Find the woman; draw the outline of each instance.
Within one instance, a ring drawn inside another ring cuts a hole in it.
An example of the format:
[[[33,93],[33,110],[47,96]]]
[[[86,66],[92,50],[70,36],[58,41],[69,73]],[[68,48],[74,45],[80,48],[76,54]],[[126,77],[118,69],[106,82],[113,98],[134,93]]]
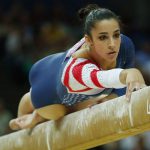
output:
[[[84,30],[85,34],[83,39],[82,39],[75,45],[65,53],[60,53],[48,56],[34,64],[30,72],[29,78],[30,80],[31,88],[30,92],[24,95],[20,102],[18,112],[18,118],[14,119],[10,121],[10,127],[15,130],[34,127],[37,123],[45,121],[47,119],[52,119],[56,120],[69,113],[83,109],[98,103],[106,101],[121,95],[119,89],[124,90],[121,88],[127,87],[126,94],[127,99],[130,100],[131,94],[134,90],[138,90],[146,85],[139,70],[133,68],[134,52],[134,47],[130,39],[124,35],[121,35],[121,24],[119,18],[111,11],[104,8],[100,8],[96,5],[89,5],[86,7],[81,9],[79,12],[80,19],[84,19]]]

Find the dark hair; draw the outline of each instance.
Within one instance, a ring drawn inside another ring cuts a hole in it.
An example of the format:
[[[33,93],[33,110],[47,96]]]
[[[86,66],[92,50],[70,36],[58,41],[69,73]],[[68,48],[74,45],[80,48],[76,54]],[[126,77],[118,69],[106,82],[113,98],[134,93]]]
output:
[[[85,8],[81,8],[78,12],[79,19],[84,22],[84,33],[88,35],[92,35],[90,34],[91,30],[94,26],[97,21],[101,21],[105,19],[115,19],[119,24],[121,27],[121,22],[119,16],[118,17],[115,13],[108,9],[99,7],[97,4],[91,4],[87,5]]]

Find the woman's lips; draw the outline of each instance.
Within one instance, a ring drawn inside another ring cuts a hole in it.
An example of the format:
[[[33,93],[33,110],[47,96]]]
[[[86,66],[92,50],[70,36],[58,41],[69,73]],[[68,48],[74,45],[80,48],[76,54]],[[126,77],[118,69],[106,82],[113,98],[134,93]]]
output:
[[[110,52],[109,51],[108,56],[113,57],[115,57],[117,53],[118,52],[112,51],[114,52]]]
[[[111,52],[107,53],[109,54],[115,54],[117,52],[113,51]]]

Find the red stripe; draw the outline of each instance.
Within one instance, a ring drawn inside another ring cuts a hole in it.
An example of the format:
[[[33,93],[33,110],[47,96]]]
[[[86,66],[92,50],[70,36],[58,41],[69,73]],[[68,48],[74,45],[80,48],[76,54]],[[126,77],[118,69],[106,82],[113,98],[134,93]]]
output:
[[[64,81],[64,85],[68,87],[69,85],[68,86],[69,80],[69,73],[71,66],[75,63],[76,59],[73,59],[69,66],[67,68],[65,72]]]
[[[69,85],[69,74],[71,66],[74,64],[77,59],[76,58],[72,60],[72,61],[67,68],[65,72],[64,81],[64,85],[70,90],[68,91],[75,92],[82,92],[90,90],[92,88],[87,88],[80,90],[73,90]]]
[[[93,82],[97,87],[104,88],[100,83],[98,80],[97,76],[97,72],[101,70],[97,70],[95,69],[91,72],[90,76],[91,76],[92,83]]]
[[[85,92],[90,90],[92,88],[87,88],[80,90],[73,90],[70,88],[71,89],[68,88],[70,92]]]
[[[88,86],[83,82],[82,75],[82,70],[85,64],[87,64],[91,61],[87,60],[83,62],[82,62],[75,66],[74,67],[72,70],[73,75],[76,80],[81,84],[85,86]]]

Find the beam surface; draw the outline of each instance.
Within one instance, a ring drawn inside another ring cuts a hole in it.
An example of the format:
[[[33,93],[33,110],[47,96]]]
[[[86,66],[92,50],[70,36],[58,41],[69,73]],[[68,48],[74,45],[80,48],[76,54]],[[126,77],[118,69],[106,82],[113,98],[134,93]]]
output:
[[[30,129],[18,131],[4,136],[0,137],[0,150],[83,150],[118,140],[131,136],[139,134],[150,130],[150,87],[146,87],[140,90],[133,93],[131,98],[131,102],[126,101],[125,96],[120,97],[100,104],[96,105],[91,108],[88,108],[68,115],[59,120],[55,121],[50,121],[40,124],[30,131]]]

